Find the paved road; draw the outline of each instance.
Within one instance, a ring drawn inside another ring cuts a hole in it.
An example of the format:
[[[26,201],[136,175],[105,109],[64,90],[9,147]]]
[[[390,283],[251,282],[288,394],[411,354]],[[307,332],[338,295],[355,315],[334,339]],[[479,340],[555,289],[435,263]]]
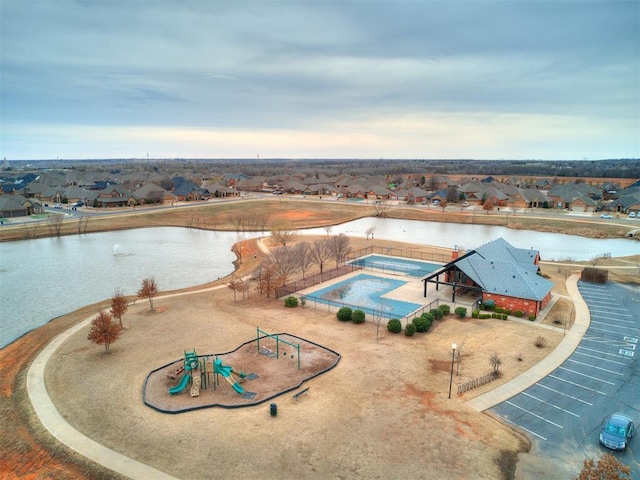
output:
[[[547,478],[574,478],[577,474],[576,467],[586,458],[599,458],[604,452],[613,453],[599,445],[598,437],[604,416],[615,411],[623,412],[640,421],[640,288],[613,283],[599,285],[580,282],[577,286],[590,311],[590,325],[575,351],[556,369],[527,389],[492,408],[491,412],[499,416],[506,422],[524,431],[533,442],[536,458],[552,460],[547,466],[539,466],[537,471],[528,473]],[[613,454],[623,463],[632,467],[632,478],[640,478],[640,434],[624,452]]]

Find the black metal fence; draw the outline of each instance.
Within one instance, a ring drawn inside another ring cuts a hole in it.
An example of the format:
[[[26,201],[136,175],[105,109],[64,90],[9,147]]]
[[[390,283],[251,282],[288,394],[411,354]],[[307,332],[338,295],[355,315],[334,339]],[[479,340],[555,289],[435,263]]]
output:
[[[491,382],[491,381],[495,380],[499,377],[496,373],[492,372],[481,377],[477,378],[465,383],[458,385],[457,392],[461,394],[467,391],[481,386]]]

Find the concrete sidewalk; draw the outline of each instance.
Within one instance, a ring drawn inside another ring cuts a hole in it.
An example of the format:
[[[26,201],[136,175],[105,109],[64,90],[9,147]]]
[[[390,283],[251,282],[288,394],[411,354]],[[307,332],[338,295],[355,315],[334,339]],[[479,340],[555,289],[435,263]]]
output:
[[[523,391],[549,374],[564,362],[574,351],[582,339],[590,324],[590,312],[579,291],[577,285],[580,275],[573,275],[566,280],[569,295],[574,305],[575,311],[575,322],[561,342],[550,355],[519,376],[489,392],[481,395],[465,403],[476,411],[485,411]]]

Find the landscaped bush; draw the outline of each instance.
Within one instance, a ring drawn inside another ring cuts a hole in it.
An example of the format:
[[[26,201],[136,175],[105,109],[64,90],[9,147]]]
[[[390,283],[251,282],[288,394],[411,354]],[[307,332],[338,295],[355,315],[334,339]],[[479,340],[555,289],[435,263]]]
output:
[[[405,336],[413,336],[416,331],[416,327],[414,324],[410,323],[405,327],[404,334],[405,332]]]
[[[501,318],[501,315],[497,313],[494,312],[490,314],[491,316],[491,318]]]
[[[472,318],[479,318],[479,315],[480,311],[478,310],[473,310],[472,313]]]
[[[400,333],[402,329],[402,325],[400,320],[398,319],[390,319],[388,322],[387,327],[388,331],[392,333]]]
[[[483,314],[479,314],[478,317],[480,319],[487,319],[491,318],[491,314],[487,313],[481,313]]]
[[[529,320],[531,321],[535,321],[536,317],[534,314],[530,314],[528,317]]]
[[[297,298],[293,296],[290,296],[286,298],[284,302],[284,306],[288,308],[294,308],[298,306],[298,300]]]
[[[448,315],[450,312],[450,306],[446,304],[441,304],[443,305],[439,305],[438,308],[441,312],[442,310],[443,315]]]
[[[496,306],[494,310],[496,313],[500,313],[500,314],[504,312],[504,309],[501,307]]]
[[[338,310],[338,311],[336,315],[338,320],[344,322],[346,322],[351,321],[353,312],[351,308],[347,307],[343,307]]]
[[[502,315],[502,319],[505,320],[509,319],[508,318],[508,315],[503,313]]]
[[[352,318],[353,323],[357,324],[361,324],[365,322],[365,312],[361,310],[357,309],[352,312],[351,320]]]
[[[420,317],[416,317],[412,320],[412,324],[416,327],[416,332],[423,333],[427,332],[431,326],[433,321],[429,314],[424,314]]]
[[[523,316],[523,312],[520,310],[515,310],[514,313],[515,316],[519,318],[521,318]]]
[[[442,319],[444,315],[441,309],[433,309],[428,313],[432,314],[435,320],[440,320]]]
[[[461,319],[466,317],[467,313],[467,308],[465,307],[458,307],[456,308],[455,308],[454,312],[457,317]]]
[[[504,308],[504,313],[508,315],[512,314],[511,313],[511,310],[507,308],[505,310]]]

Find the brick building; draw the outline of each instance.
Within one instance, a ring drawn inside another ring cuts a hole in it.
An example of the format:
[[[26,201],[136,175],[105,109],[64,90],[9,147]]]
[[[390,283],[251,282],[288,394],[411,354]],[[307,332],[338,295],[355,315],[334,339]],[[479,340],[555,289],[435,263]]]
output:
[[[532,249],[523,249],[514,247],[501,237],[459,256],[459,251],[454,251],[452,261],[426,276],[422,280],[424,287],[424,296],[427,297],[427,284],[432,283],[438,291],[440,285],[452,286],[452,302],[455,302],[455,296],[471,291],[477,292],[482,302],[493,300],[496,306],[510,309],[511,311],[520,310],[526,315],[536,315],[550,302],[553,283],[540,276],[539,261],[539,251]]]

